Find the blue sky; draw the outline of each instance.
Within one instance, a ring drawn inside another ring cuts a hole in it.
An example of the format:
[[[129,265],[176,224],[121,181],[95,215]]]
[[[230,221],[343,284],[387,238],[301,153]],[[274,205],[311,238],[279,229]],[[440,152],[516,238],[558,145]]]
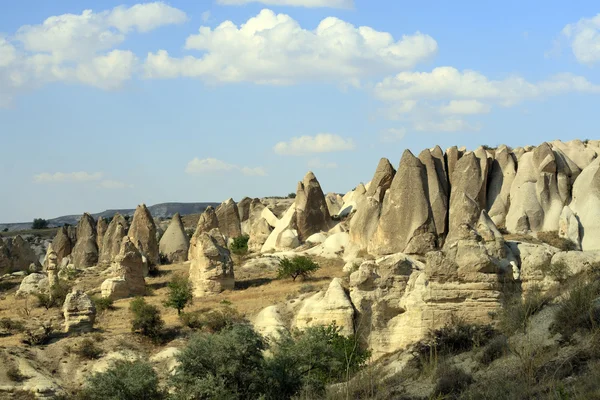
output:
[[[120,1],[91,2],[68,0],[54,2],[21,0],[2,7],[0,20],[0,171],[4,196],[0,196],[0,222],[15,222],[63,215],[171,201],[221,201],[229,197],[284,195],[295,190],[296,183],[309,169],[314,171],[326,191],[345,192],[370,179],[380,157],[388,157],[396,166],[405,147],[417,153],[425,147],[463,145],[473,149],[481,144],[519,146],[557,139],[597,138],[600,85],[600,10],[594,2],[533,1],[527,2],[436,1],[414,2],[373,0],[268,0],[254,2],[231,0],[150,2]]]

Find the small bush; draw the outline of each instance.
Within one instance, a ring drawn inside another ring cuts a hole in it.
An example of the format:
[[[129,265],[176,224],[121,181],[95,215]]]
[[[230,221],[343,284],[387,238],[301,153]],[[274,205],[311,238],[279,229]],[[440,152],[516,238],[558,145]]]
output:
[[[24,326],[20,321],[16,321],[6,317],[5,317],[1,319],[0,320],[0,329],[10,332],[10,333],[21,332],[24,330]]]
[[[445,399],[456,399],[462,392],[466,390],[473,381],[472,376],[468,374],[460,368],[452,367],[448,368],[441,368],[438,374],[436,385],[434,390],[434,394],[439,396],[441,395]]]
[[[91,338],[87,338],[82,340],[78,346],[76,352],[82,358],[91,360],[100,358],[102,354],[102,350],[96,346],[95,342]]]
[[[284,258],[280,261],[278,269],[278,278],[291,278],[295,281],[299,277],[306,279],[320,268],[320,266],[309,258],[305,256],[296,256],[291,259]]]
[[[16,382],[23,382],[27,377],[23,375],[19,369],[15,364],[11,363],[10,363],[6,371],[6,375],[11,381]]]
[[[553,263],[544,264],[541,268],[543,274],[552,278],[552,279],[561,283],[565,282],[567,279],[571,277],[570,269],[568,265],[564,262],[557,262]]]
[[[588,283],[578,283],[570,290],[569,295],[561,304],[554,317],[554,322],[551,330],[556,333],[560,333],[565,339],[569,339],[577,330],[591,330],[596,327],[600,326],[600,303],[597,299],[600,297],[600,281],[595,281]]]
[[[51,287],[49,293],[38,292],[35,295],[38,301],[38,306],[43,307],[47,310],[53,307],[61,307],[63,304],[67,295],[71,291],[71,287],[62,281],[60,281]]]
[[[509,349],[507,337],[503,335],[499,335],[491,340],[484,348],[480,360],[482,364],[487,365],[500,358],[508,354]]]
[[[539,287],[532,287],[526,294],[523,300],[519,294],[514,295],[508,299],[500,314],[500,318],[499,325],[501,330],[508,336],[518,331],[525,332],[528,326],[529,320],[532,316],[542,309],[549,301],[549,297],[543,294]]]
[[[92,299],[95,305],[96,309],[98,313],[101,313],[105,311],[114,309],[114,303],[112,299],[107,297],[95,297]]]
[[[25,338],[23,339],[23,343],[33,346],[43,345],[48,343],[50,341],[53,331],[53,327],[49,324],[43,324],[39,326],[40,327],[25,330]]]
[[[563,251],[572,251],[577,249],[577,245],[569,239],[559,237],[557,231],[547,231],[543,232],[537,232],[537,238],[545,243],[557,248]]]
[[[171,264],[171,262],[166,254],[162,253],[159,253],[159,264],[162,265],[167,265]]]
[[[44,229],[48,228],[48,221],[44,219],[40,218],[35,218],[33,221],[31,228],[36,230],[40,229]]]
[[[141,361],[125,361],[119,360],[111,368],[104,372],[93,375],[87,382],[85,387],[80,396],[83,400],[160,400],[166,398],[165,393],[160,389],[158,376],[150,365]]]
[[[296,193],[292,192],[290,192],[287,196],[288,198],[293,199],[296,197]]]
[[[130,304],[130,310],[133,315],[132,322],[132,332],[139,333],[154,340],[158,340],[160,337],[164,323],[161,317],[159,309],[156,306],[148,304],[143,298],[137,296]]]
[[[168,285],[169,292],[167,301],[163,304],[167,307],[175,308],[180,316],[184,307],[193,301],[193,290],[192,285],[188,278],[178,275],[176,275]]]
[[[232,253],[239,256],[242,256],[248,253],[248,242],[250,238],[248,235],[243,235],[235,238],[234,238],[232,243],[230,247]]]
[[[180,319],[183,325],[193,329],[201,329],[206,332],[215,333],[238,324],[242,324],[247,322],[239,312],[229,304],[222,304],[221,308],[205,311],[199,311],[188,313],[183,313],[180,315]]]

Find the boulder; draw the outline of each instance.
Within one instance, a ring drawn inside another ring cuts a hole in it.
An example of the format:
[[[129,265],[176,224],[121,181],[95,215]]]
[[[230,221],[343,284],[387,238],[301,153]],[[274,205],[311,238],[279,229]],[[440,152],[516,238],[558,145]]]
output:
[[[427,176],[426,169],[422,162],[412,154],[409,150],[405,150],[398,169],[390,188],[385,196],[377,229],[373,235],[368,247],[369,254],[390,254],[399,252],[423,254],[437,247],[435,225],[427,195]]]
[[[301,307],[293,320],[293,327],[300,329],[308,327],[322,325],[327,326],[333,323],[337,326],[341,328],[340,333],[347,336],[354,334],[354,308],[350,300],[346,294],[339,278],[334,278],[326,291],[319,292],[304,300]]]
[[[248,244],[248,248],[250,252],[256,252],[260,251],[262,247],[268,238],[271,233],[272,229],[266,219],[261,218],[253,224],[248,233],[250,237]]]
[[[576,215],[582,228],[581,243],[581,248],[585,251],[596,250],[600,250],[600,158],[597,158],[583,170],[576,180],[573,186],[573,200],[570,206],[572,210]]]
[[[17,289],[16,296],[21,297],[30,294],[43,293],[47,293],[49,289],[49,282],[47,277],[45,274],[37,273],[32,273],[27,276],[22,280],[18,290]]]
[[[68,233],[68,226],[62,226],[57,232],[53,240],[52,245],[57,255],[58,259],[58,263],[60,264],[63,258],[70,255],[72,251],[73,243],[72,243]]]
[[[116,256],[119,254],[122,241],[127,234],[127,228],[128,226],[127,221],[123,216],[118,213],[116,213],[113,217],[104,236],[99,259],[99,263],[103,265],[110,265]]]
[[[67,333],[83,333],[92,331],[96,315],[96,309],[93,301],[85,292],[75,289],[71,293],[67,294],[63,307],[63,313],[65,321],[64,331]]]
[[[516,175],[517,166],[516,163],[516,158],[507,146],[503,145],[498,147],[495,153],[495,157],[492,163],[488,182],[487,195],[487,206],[488,214],[497,226],[501,227],[505,227],[507,214],[510,206],[510,190]]]
[[[112,270],[115,276],[104,281],[101,287],[102,297],[116,299],[132,296],[143,296],[146,292],[144,276],[144,259],[138,247],[134,245],[130,237],[126,236],[122,239],[119,253],[115,258],[113,263]]]
[[[103,217],[99,217],[97,221],[96,230],[97,245],[99,253],[100,253],[102,249],[103,239],[108,229],[108,224],[107,220]]]
[[[343,199],[341,195],[337,193],[328,193],[325,197],[325,199],[327,206],[329,214],[333,216],[338,214],[343,204]]]
[[[581,250],[581,228],[578,217],[575,215],[569,206],[565,206],[562,211],[559,220],[559,224],[558,233],[559,237],[565,238],[572,241],[576,246],[576,250]]]
[[[228,238],[235,238],[241,236],[241,226],[238,207],[233,199],[231,197],[216,208],[216,214],[218,222],[218,227],[222,234]]]
[[[379,195],[378,201],[381,202],[386,192],[390,187],[394,178],[396,171],[392,165],[387,158],[381,158],[379,162],[373,177],[370,183],[369,188],[366,192],[366,197],[370,197],[374,196],[379,189],[378,195]]]
[[[145,204],[137,205],[128,234],[132,241],[138,248],[142,254],[147,260],[150,267],[154,266],[159,264],[159,250],[156,235],[156,227],[153,218]]]
[[[295,201],[295,228],[298,232],[298,238],[302,243],[310,236],[315,233],[329,230],[331,219],[323,192],[319,183],[315,176],[312,172],[308,172],[302,181],[298,183]]]
[[[261,217],[265,219],[270,226],[274,228],[278,223],[279,219],[270,209],[266,207],[262,209],[261,213]]]
[[[72,251],[72,257],[73,263],[76,268],[84,268],[93,266],[98,263],[98,252],[96,232],[95,222],[91,215],[85,212],[80,219],[77,226],[77,235],[78,239]]]
[[[191,242],[189,256],[191,262],[190,265],[189,277],[194,289],[193,290],[195,297],[201,297],[222,292],[224,290],[233,290],[234,286],[234,275],[233,264],[229,250],[225,247],[225,243],[217,237],[221,233],[217,230],[214,230],[209,233],[204,232],[194,236]]]
[[[187,261],[189,248],[189,239],[184,227],[179,213],[176,213],[173,217],[165,233],[163,234],[159,244],[159,251],[171,262],[180,262]]]
[[[282,314],[277,305],[273,305],[267,307],[259,312],[255,318],[254,317],[253,325],[256,331],[264,337],[269,338],[273,338],[275,339],[279,337],[282,330],[286,329]]]

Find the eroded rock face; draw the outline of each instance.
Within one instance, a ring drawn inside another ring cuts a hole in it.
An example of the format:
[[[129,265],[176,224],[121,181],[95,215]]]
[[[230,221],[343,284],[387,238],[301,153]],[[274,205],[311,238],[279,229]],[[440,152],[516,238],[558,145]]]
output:
[[[209,232],[213,229],[219,228],[219,224],[215,210],[212,206],[208,206],[205,210],[200,216],[194,235],[195,237],[201,233],[205,232]]]
[[[108,223],[105,217],[99,217],[97,221],[96,231],[97,245],[99,254],[101,253],[104,235],[108,229]]]
[[[418,158],[422,162],[426,169],[427,181],[427,191],[432,214],[438,238],[443,239],[447,232],[447,227],[446,223],[448,215],[449,187],[445,170],[443,156],[439,147],[437,147],[432,151],[426,149],[421,152]]]
[[[249,251],[254,252],[258,252],[266,241],[271,233],[272,229],[266,219],[261,218],[252,225],[249,232],[250,240],[249,238],[248,245]]]
[[[250,207],[252,203],[253,199],[249,198],[250,197],[245,197],[237,203],[238,210],[240,223],[242,223],[248,220],[250,216]]]
[[[295,229],[297,229],[299,241],[304,242],[309,236],[320,231],[327,231],[331,225],[331,220],[324,194],[318,181],[312,172],[308,172],[302,181],[298,183],[295,201]]]
[[[115,300],[121,298],[132,296],[142,296],[146,293],[144,275],[144,258],[139,250],[127,235],[122,240],[119,253],[115,258],[112,268],[115,276],[104,281],[101,287],[102,297],[109,298]]]
[[[234,200],[230,198],[217,207],[216,212],[219,230],[228,238],[234,238],[238,237],[242,234],[238,208]]]
[[[584,251],[595,250],[600,250],[600,158],[597,158],[582,171],[575,182],[573,188],[573,199],[571,208],[576,215],[582,227],[582,231],[581,246]]]
[[[574,243],[577,250],[581,250],[581,233],[582,229],[577,216],[573,212],[569,206],[565,206],[562,211],[559,220],[559,227],[558,231],[559,237],[565,238],[572,241]]]
[[[374,196],[379,189],[377,201],[382,202],[386,191],[390,188],[394,177],[397,172],[387,158],[381,158],[371,181],[370,182],[369,188],[366,192],[366,196],[370,197]]]
[[[86,212],[81,218],[77,226],[77,235],[78,239],[72,251],[72,260],[76,268],[82,268],[94,266],[98,263],[98,252],[95,222],[93,218]]]
[[[326,202],[329,214],[332,216],[339,214],[340,210],[343,205],[343,199],[341,195],[337,193],[328,193],[325,197]]]
[[[56,253],[53,248],[52,244],[50,244],[47,251],[45,262],[45,267],[48,277],[48,283],[50,288],[56,285],[59,281],[58,272],[59,274],[58,262],[58,258]]]
[[[142,254],[147,260],[149,266],[159,265],[159,252],[158,243],[156,237],[156,227],[153,218],[145,204],[141,204],[136,207],[132,222],[127,235],[131,238],[133,243],[140,247],[139,249]]]
[[[437,247],[436,229],[427,195],[427,176],[426,169],[422,162],[407,149],[403,155],[397,172],[391,186],[384,199],[377,229],[370,241],[368,251],[372,254],[390,254],[399,252],[423,254]]]
[[[64,331],[67,333],[83,333],[93,331],[93,325],[95,321],[96,313],[96,309],[93,301],[85,292],[75,289],[71,293],[67,294],[63,307],[63,311],[65,322],[65,326]]]
[[[167,229],[160,240],[159,247],[159,251],[171,262],[180,262],[187,261],[189,248],[189,239],[184,227],[179,213],[176,213],[173,217]]]
[[[119,254],[122,242],[127,233],[128,224],[124,217],[117,212],[113,217],[104,236],[99,259],[99,263],[105,265],[110,265],[116,256]]]
[[[224,290],[232,290],[234,287],[234,270],[232,261],[224,239],[217,228],[209,233],[205,232],[193,236],[190,246],[189,258],[191,262],[190,267],[189,277],[194,289],[194,297],[201,297],[222,292]]]
[[[16,296],[19,297],[25,296],[29,294],[43,293],[47,293],[49,288],[49,282],[47,277],[45,274],[37,273],[33,273],[28,275],[22,280],[19,288],[16,293]]]
[[[12,241],[10,248],[10,262],[12,270],[19,270],[21,271],[29,269],[32,263],[39,269],[40,264],[39,260],[32,248],[30,244],[19,235],[17,235]],[[0,244],[0,253],[2,250]],[[0,258],[2,258],[1,254]]]
[[[487,206],[488,214],[497,226],[501,227],[505,227],[506,223],[506,218],[510,205],[510,191],[516,175],[516,156],[509,150],[507,146],[503,145],[498,147],[495,153],[495,157],[492,163],[488,184],[487,193]]]
[[[57,255],[59,265],[63,258],[70,255],[72,251],[73,244],[69,235],[67,226],[62,226],[58,231],[54,239],[53,240],[52,245]]]

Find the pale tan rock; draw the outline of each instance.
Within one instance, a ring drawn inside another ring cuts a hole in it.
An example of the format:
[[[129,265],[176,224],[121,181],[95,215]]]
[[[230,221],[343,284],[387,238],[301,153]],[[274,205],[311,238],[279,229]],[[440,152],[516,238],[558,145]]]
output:
[[[53,240],[52,244],[58,258],[57,262],[60,264],[63,258],[71,254],[73,245],[69,236],[67,226],[63,226],[58,230],[56,235]]]
[[[498,147],[495,153],[495,157],[492,163],[488,184],[487,193],[487,209],[490,216],[496,225],[501,227],[505,227],[506,218],[510,205],[510,193],[511,187],[516,175],[516,158],[513,153],[509,150],[507,146],[503,145]]]
[[[240,223],[242,223],[246,221],[250,218],[250,207],[252,203],[253,199],[252,199],[248,197],[245,197],[237,203],[238,213],[239,211],[239,217]]]
[[[25,296],[29,294],[44,293],[48,293],[49,287],[49,282],[47,277],[45,274],[37,273],[33,273],[28,275],[22,280],[18,290],[17,289],[16,296],[21,297]]]
[[[253,224],[249,232],[250,240],[249,238],[248,245],[249,251],[254,252],[259,252],[271,233],[272,229],[266,219],[261,218]]]
[[[84,213],[80,219],[77,226],[77,235],[78,239],[72,251],[72,257],[73,263],[76,268],[84,268],[93,266],[98,263],[98,252],[95,222],[89,213]]]
[[[299,241],[304,242],[309,236],[320,231],[328,231],[331,224],[331,219],[322,189],[318,181],[312,172],[308,172],[302,181],[298,183],[295,201],[295,226],[292,228],[297,229]]]
[[[168,228],[162,236],[159,245],[159,251],[171,262],[182,262],[187,261],[189,248],[189,239],[186,233],[179,213],[176,213],[172,218]]]
[[[123,216],[118,213],[116,213],[113,217],[104,236],[99,259],[99,264],[106,265],[110,265],[114,259],[119,253],[123,239],[127,234],[127,228],[128,226],[127,221]]]
[[[427,181],[427,194],[437,234],[439,238],[444,238],[447,232],[447,228],[446,223],[448,215],[448,185],[443,164],[443,160],[438,158],[439,156],[437,149],[435,156],[430,150],[426,149],[420,153],[418,158],[422,162],[426,169]],[[441,149],[438,151],[441,153]]]
[[[570,206],[572,210],[576,215],[581,225],[582,229],[581,246],[584,251],[600,250],[600,158],[597,158],[581,172],[574,184],[573,189],[573,200]]]
[[[325,197],[326,202],[329,214],[332,216],[338,214],[343,204],[343,199],[341,195],[337,193],[328,193]]]
[[[562,211],[559,220],[559,224],[558,233],[559,237],[565,238],[572,241],[576,246],[576,250],[581,250],[581,227],[578,219],[569,206],[565,206]]]
[[[190,267],[189,277],[192,284],[195,297],[203,297],[212,294],[216,294],[226,290],[233,290],[234,286],[234,276],[233,263],[231,259],[229,250],[224,246],[224,242],[220,242],[211,234],[205,232],[194,236],[191,243],[189,256],[191,262]]]
[[[19,235],[17,235],[11,242],[9,255],[11,268],[12,270],[23,271],[28,270],[33,263],[35,268],[39,270],[40,264],[39,260],[30,244]]]
[[[150,267],[154,266],[159,264],[159,252],[158,243],[156,237],[156,227],[153,218],[145,204],[141,204],[136,207],[132,222],[128,232],[128,235],[136,246],[142,246],[138,248],[142,254],[147,260]]]
[[[464,152],[460,150],[455,146],[447,148],[445,156],[447,164],[447,173],[449,181],[450,186],[454,185],[453,180],[453,176],[456,165],[459,160],[463,156]]]
[[[115,258],[112,269],[115,276],[103,282],[101,289],[103,297],[115,300],[121,298],[132,296],[143,296],[146,292],[144,276],[144,262],[143,257],[137,246],[134,245],[130,237],[126,236],[122,240],[119,254]]]
[[[201,233],[206,232],[210,232],[211,230],[219,227],[219,225],[215,210],[212,206],[208,206],[205,210],[200,216],[194,235],[195,237]]]
[[[216,213],[219,229],[224,236],[232,239],[238,237],[242,234],[238,207],[231,197],[220,205],[216,208]]]
[[[340,333],[347,336],[354,334],[354,308],[344,290],[340,278],[334,278],[326,291],[319,292],[304,300],[302,305],[295,317],[293,323],[293,327],[303,329],[307,327],[323,325],[326,326],[335,323],[335,325],[341,328]]]
[[[286,329],[282,314],[278,306],[273,305],[267,307],[260,311],[254,319],[253,324],[256,331],[264,337],[276,339],[280,337],[282,330]]]
[[[59,273],[58,262],[58,258],[56,253],[53,248],[52,244],[49,244],[47,251],[45,265],[46,272],[48,276],[48,283],[50,288],[54,287],[59,282],[58,271]]]
[[[387,158],[381,158],[371,181],[370,182],[369,188],[366,192],[366,197],[373,197],[379,188],[379,197],[376,199],[381,203],[386,192],[390,187],[394,178],[396,171],[391,164]]]
[[[261,253],[276,251],[289,250],[289,248],[283,247],[284,244],[282,240],[282,236],[286,230],[291,230],[290,226],[294,226],[295,222],[295,218],[296,212],[295,207],[296,206],[292,205],[277,223],[276,225],[261,248]],[[289,232],[285,234],[289,236]],[[297,239],[297,233],[296,236]]]
[[[278,225],[279,220],[273,213],[269,208],[265,207],[261,212],[261,218],[264,218],[271,227],[273,228]]]
[[[508,241],[507,243],[513,253],[517,256],[520,261],[520,274],[521,286],[525,297],[530,291],[538,289],[545,292],[557,286],[558,282],[544,274],[545,267],[549,266],[553,257],[559,250],[544,244],[538,244]]]
[[[259,220],[264,219],[262,215],[264,210],[266,209],[265,205],[257,198],[251,200],[248,209],[248,213],[247,217],[241,224],[242,234],[246,235],[250,235],[254,225],[256,225]],[[268,210],[271,214],[273,213],[269,210]]]
[[[67,333],[83,333],[93,331],[93,326],[95,321],[96,313],[95,303],[91,299],[85,292],[75,289],[67,295],[63,307],[63,313],[65,321],[65,326],[64,331]]]
[[[104,236],[106,233],[108,229],[108,223],[105,217],[99,217],[97,221],[96,229],[97,239],[97,245],[99,254],[101,253],[103,242]]]
[[[588,166],[598,155],[597,151],[591,146],[586,146],[579,138],[565,143],[559,140],[552,141],[551,144],[553,148],[561,150],[567,157],[575,163],[580,170],[582,170]]]

